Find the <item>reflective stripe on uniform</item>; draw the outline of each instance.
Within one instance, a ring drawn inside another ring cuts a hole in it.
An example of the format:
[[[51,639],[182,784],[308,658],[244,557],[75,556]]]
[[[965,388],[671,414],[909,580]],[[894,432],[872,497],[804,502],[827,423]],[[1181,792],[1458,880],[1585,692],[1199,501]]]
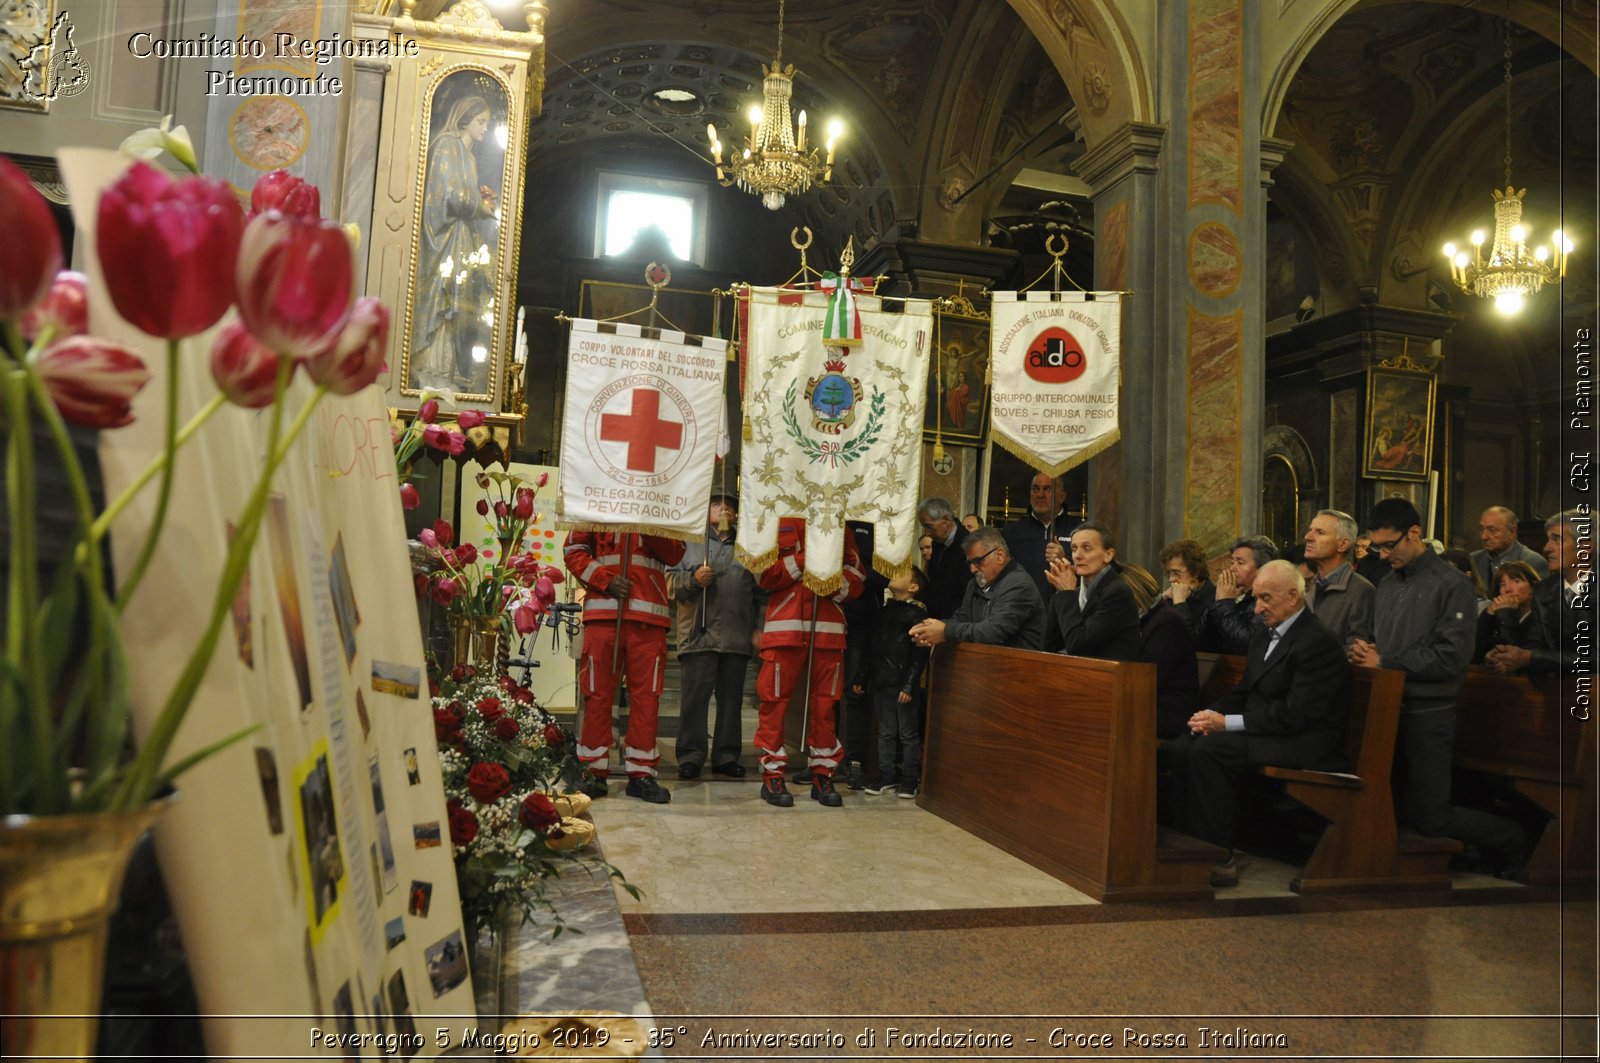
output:
[[[799,565],[797,565],[792,555],[786,555],[783,559],[785,569],[792,579],[799,580],[803,578],[803,573]]]
[[[819,634],[830,634],[843,636],[846,632],[846,626],[842,623],[823,621],[816,622],[814,628],[811,620],[770,620],[765,624],[764,631],[768,633],[789,631],[802,632],[814,631]]]

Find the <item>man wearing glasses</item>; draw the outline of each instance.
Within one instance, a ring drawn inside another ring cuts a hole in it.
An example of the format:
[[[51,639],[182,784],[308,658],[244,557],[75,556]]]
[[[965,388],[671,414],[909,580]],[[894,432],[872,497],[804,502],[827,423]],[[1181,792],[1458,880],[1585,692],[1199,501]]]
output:
[[[965,541],[965,554],[972,577],[958,610],[947,620],[927,619],[911,628],[910,633],[915,644],[931,646],[944,642],[970,642],[1036,650],[1041,648],[1045,617],[1043,602],[1031,576],[1012,558],[1000,530],[986,527]]]
[[[1476,605],[1472,585],[1424,544],[1419,513],[1408,501],[1393,498],[1380,501],[1369,514],[1370,549],[1388,561],[1393,573],[1377,586],[1374,622],[1375,642],[1355,638],[1346,652],[1355,666],[1401,669],[1406,675],[1395,757],[1399,818],[1425,836],[1454,838],[1476,847],[1503,875],[1516,873],[1527,856],[1527,838],[1520,826],[1509,818],[1450,804],[1453,745],[1456,725],[1455,698],[1463,682],[1474,648]]]

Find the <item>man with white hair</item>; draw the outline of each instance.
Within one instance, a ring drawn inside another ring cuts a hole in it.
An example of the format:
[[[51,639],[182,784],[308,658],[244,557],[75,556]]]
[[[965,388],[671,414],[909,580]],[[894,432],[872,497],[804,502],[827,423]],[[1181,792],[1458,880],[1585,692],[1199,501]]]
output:
[[[1473,552],[1470,556],[1471,567],[1483,586],[1492,592],[1499,567],[1508,561],[1521,561],[1530,565],[1542,579],[1549,573],[1544,557],[1519,542],[1517,536],[1518,518],[1516,513],[1504,506],[1494,506],[1485,510],[1480,517],[1479,527],[1480,539],[1484,548]]]
[[[1175,778],[1185,799],[1181,812],[1184,830],[1198,838],[1230,849],[1227,860],[1213,868],[1212,886],[1229,887],[1238,884],[1238,862],[1232,850],[1234,797],[1232,774],[1258,765],[1271,764],[1315,770],[1344,770],[1342,746],[1348,707],[1349,672],[1340,643],[1306,606],[1304,577],[1286,559],[1266,562],[1253,577],[1254,609],[1260,620],[1250,639],[1244,679],[1216,704],[1191,716],[1188,734],[1168,746]]]
[[[1594,673],[1594,656],[1581,657],[1578,648],[1589,640],[1577,638],[1585,629],[1579,624],[1593,618],[1596,589],[1592,565],[1580,559],[1580,541],[1592,542],[1594,515],[1578,510],[1568,510],[1547,520],[1545,554],[1551,575],[1535,585],[1533,592],[1533,611],[1536,622],[1536,634],[1522,646],[1500,645],[1489,652],[1485,662],[1496,671],[1511,673],[1525,670],[1531,675]]]
[[[1358,529],[1354,518],[1340,510],[1323,509],[1311,520],[1304,537],[1305,559],[1316,575],[1305,587],[1306,604],[1343,645],[1347,647],[1355,637],[1371,641],[1375,590],[1373,584],[1353,570],[1351,558]]]

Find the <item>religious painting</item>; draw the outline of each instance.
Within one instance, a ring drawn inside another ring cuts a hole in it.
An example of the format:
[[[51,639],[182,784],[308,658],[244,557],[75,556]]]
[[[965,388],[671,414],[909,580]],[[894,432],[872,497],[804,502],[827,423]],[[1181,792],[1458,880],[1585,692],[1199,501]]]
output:
[[[495,389],[509,355],[511,332],[504,274],[511,245],[502,205],[509,185],[509,96],[500,79],[487,69],[467,65],[441,78],[429,96],[423,119],[427,127],[420,191],[417,197],[412,298],[404,334],[404,391],[413,396],[428,388],[453,392],[459,400],[499,403]]]
[[[931,361],[924,418],[924,439],[930,442],[940,437],[947,444],[981,445],[986,439],[989,407],[988,371],[990,322],[987,316],[974,310],[969,314],[941,313],[936,320],[934,357]],[[971,304],[962,299],[966,309],[971,310]]]
[[[1430,472],[1436,380],[1432,374],[1376,368],[1368,372],[1367,409],[1362,476],[1394,480],[1425,481]]]

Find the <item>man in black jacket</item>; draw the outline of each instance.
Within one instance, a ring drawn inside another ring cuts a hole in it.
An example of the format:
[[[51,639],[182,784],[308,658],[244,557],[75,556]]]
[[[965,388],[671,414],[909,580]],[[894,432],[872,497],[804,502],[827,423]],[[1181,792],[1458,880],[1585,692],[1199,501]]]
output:
[[[1235,540],[1229,549],[1229,564],[1217,575],[1215,601],[1204,610],[1196,637],[1197,647],[1202,651],[1243,655],[1253,634],[1259,627],[1252,587],[1258,569],[1277,557],[1275,545],[1266,537],[1254,536]]]
[[[933,538],[933,549],[927,572],[929,584],[925,592],[925,599],[931,618],[947,620],[960,606],[972,574],[966,563],[965,547],[970,533],[959,523],[955,510],[949,501],[941,497],[929,497],[919,507],[918,518],[923,530]]]
[[[1499,672],[1510,673],[1526,670],[1532,676],[1591,674],[1595,671],[1594,654],[1580,655],[1579,646],[1592,645],[1592,639],[1579,637],[1588,629],[1579,625],[1592,623],[1595,586],[1592,566],[1579,564],[1579,540],[1592,538],[1594,522],[1592,514],[1570,509],[1546,521],[1547,540],[1543,551],[1550,575],[1536,584],[1533,591],[1534,636],[1521,646],[1501,645],[1487,653],[1486,663]]]
[[[910,630],[915,644],[930,646],[945,642],[969,642],[1039,650],[1045,623],[1045,609],[1030,576],[1010,557],[1001,531],[986,527],[965,541],[967,566],[973,573],[961,605],[947,621],[931,617]]]
[[[1054,591],[1046,578],[1050,561],[1065,556],[1064,542],[1069,538],[1076,519],[1065,512],[1065,495],[1059,479],[1039,472],[1032,478],[1029,494],[1029,511],[1021,517],[1006,524],[1003,530],[1009,553],[1034,580],[1042,599],[1049,601]]]
[[[1232,846],[1234,800],[1231,773],[1256,765],[1271,764],[1315,770],[1340,770],[1346,767],[1341,749],[1348,706],[1349,671],[1339,642],[1304,605],[1304,578],[1287,561],[1273,560],[1255,575],[1255,610],[1262,622],[1251,637],[1243,681],[1213,706],[1190,717],[1189,734],[1168,746],[1174,773],[1183,782],[1185,831],[1219,846]],[[1229,858],[1213,870],[1212,886],[1226,887],[1238,884],[1238,863],[1230,848]]]
[[[1358,666],[1395,668],[1406,673],[1395,756],[1399,818],[1425,836],[1454,838],[1474,846],[1505,873],[1516,872],[1527,855],[1527,836],[1516,822],[1501,816],[1451,804],[1452,760],[1456,722],[1455,697],[1464,681],[1474,648],[1477,606],[1472,585],[1424,543],[1418,511],[1402,498],[1380,500],[1368,518],[1372,550],[1388,559],[1392,572],[1377,587],[1374,621],[1375,643],[1356,638],[1347,650],[1350,661]]]

